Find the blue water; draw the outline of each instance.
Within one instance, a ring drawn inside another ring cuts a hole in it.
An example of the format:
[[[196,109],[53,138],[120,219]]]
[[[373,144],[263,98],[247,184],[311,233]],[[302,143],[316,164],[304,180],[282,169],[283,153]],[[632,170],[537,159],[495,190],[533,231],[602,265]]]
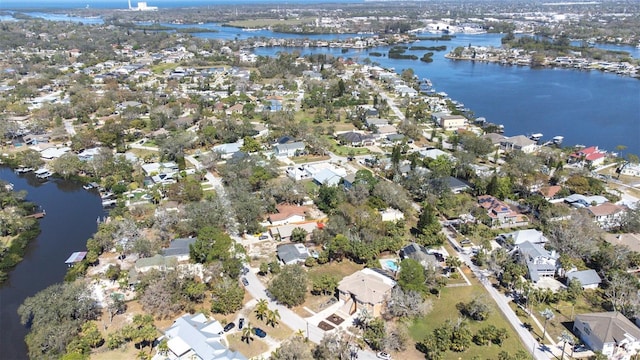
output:
[[[2,0],[0,3],[0,9],[72,9],[90,7],[88,8],[125,9],[128,7],[128,0],[30,0],[26,1],[22,0]],[[231,5],[270,4],[290,5],[291,4],[309,4],[332,3],[360,3],[364,1],[360,0],[297,0],[293,2],[284,3],[276,0],[178,0],[146,0],[148,6],[156,6],[160,8],[178,8],[202,6]],[[133,0],[131,2],[133,6],[139,1]]]
[[[625,145],[629,153],[640,154],[640,80],[594,71],[583,71],[564,69],[531,69],[527,67],[502,66],[498,64],[448,60],[443,56],[456,46],[500,46],[501,34],[485,34],[477,35],[457,34],[453,41],[420,41],[414,44],[428,46],[447,45],[447,51],[435,52],[432,63],[410,60],[389,59],[385,57],[369,57],[369,52],[388,53],[389,47],[362,50],[350,49],[344,54],[340,48],[291,48],[275,47],[254,49],[257,55],[273,56],[282,51],[296,51],[303,55],[322,53],[361,61],[366,58],[387,68],[393,68],[399,73],[411,67],[420,78],[430,78],[437,90],[447,92],[452,99],[462,102],[478,116],[484,116],[488,121],[505,125],[507,135],[543,133],[545,141],[557,135],[564,136],[564,145],[597,145],[601,148],[614,151],[617,145]],[[276,34],[269,30],[249,31],[209,23],[193,25],[162,24],[173,27],[198,27],[210,29],[215,32],[193,34],[201,38],[226,40],[255,38],[302,38],[332,40],[366,35],[345,34],[333,35],[312,35]],[[26,12],[26,14],[52,20],[61,20],[88,23],[102,23],[102,18],[69,17],[65,15],[40,12]],[[635,58],[640,58],[640,52],[635,47],[597,44],[598,47],[627,51]],[[425,51],[406,51],[421,57]],[[149,5],[156,5],[149,0]]]
[[[398,265],[396,261],[392,260],[385,260],[385,266],[390,269],[390,270],[395,272],[398,271]]]
[[[447,60],[444,56],[449,50],[457,46],[499,46],[501,35],[495,34],[469,35],[459,34],[451,41],[421,41],[414,44],[427,46],[448,45],[447,51],[435,52],[432,63],[425,63],[418,60],[401,60],[384,57],[369,57],[371,61],[400,73],[405,69],[412,68],[418,77],[431,79],[437,91],[444,91],[453,99],[462,102],[478,116],[486,117],[488,121],[504,125],[508,136],[521,134],[544,133],[544,141],[556,136],[564,136],[564,145],[597,145],[601,148],[614,151],[617,145],[627,145],[627,152],[640,155],[640,80],[596,71],[583,71],[564,69],[532,69],[528,67],[505,66],[493,63]],[[350,50],[343,54],[339,48],[286,48],[255,48],[256,55],[274,55],[280,51],[299,51],[302,55],[321,53],[361,60],[367,57],[369,52],[388,52],[388,47],[365,50]],[[425,51],[407,51],[406,53],[421,56]]]

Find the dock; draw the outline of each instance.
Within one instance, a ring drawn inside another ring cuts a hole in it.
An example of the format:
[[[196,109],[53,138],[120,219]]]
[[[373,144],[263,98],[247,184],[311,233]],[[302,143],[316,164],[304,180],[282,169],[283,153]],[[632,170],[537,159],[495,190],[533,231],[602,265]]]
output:
[[[40,219],[45,217],[46,215],[46,211],[42,210],[44,211],[36,213],[26,216],[27,218],[31,218]]]
[[[69,267],[73,266],[74,264],[82,261],[86,257],[87,251],[83,251],[83,252],[73,252],[65,262]]]

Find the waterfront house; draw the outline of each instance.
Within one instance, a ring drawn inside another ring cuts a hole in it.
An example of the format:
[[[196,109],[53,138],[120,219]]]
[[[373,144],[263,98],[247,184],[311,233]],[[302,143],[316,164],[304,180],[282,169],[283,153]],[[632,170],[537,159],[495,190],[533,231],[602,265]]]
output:
[[[468,123],[468,119],[463,116],[459,115],[441,115],[438,120],[440,127],[447,131],[456,130],[467,127]]]
[[[592,313],[580,314],[576,316],[573,326],[573,333],[593,351],[599,351],[610,359],[623,360],[629,360],[640,351],[640,329],[628,319],[621,312],[601,312],[599,313]]]
[[[186,314],[176,320],[164,333],[163,338],[167,340],[167,345],[169,352],[162,358],[181,360],[191,359],[212,360],[247,360],[243,355],[226,347],[222,335],[224,332],[222,325],[216,320],[208,320],[206,316],[200,312],[196,314]]]
[[[508,137],[504,139],[500,142],[501,147],[506,151],[519,150],[525,153],[531,153],[537,150],[538,146],[536,142],[530,139],[523,135],[517,135],[519,136]]]
[[[338,299],[344,301],[345,305],[343,305],[344,312],[350,315],[363,309],[374,317],[380,316],[386,299],[390,295],[392,288],[397,284],[394,280],[369,268],[366,268],[357,272],[342,279],[338,285]]]
[[[569,281],[576,280],[580,283],[583,289],[597,289],[602,280],[596,271],[592,269],[586,269],[588,270],[576,271],[571,271],[566,274],[567,282],[568,286]]]
[[[604,162],[605,158],[605,153],[596,146],[592,146],[577,151],[571,154],[569,158],[569,163],[577,163],[589,166],[599,166]]]

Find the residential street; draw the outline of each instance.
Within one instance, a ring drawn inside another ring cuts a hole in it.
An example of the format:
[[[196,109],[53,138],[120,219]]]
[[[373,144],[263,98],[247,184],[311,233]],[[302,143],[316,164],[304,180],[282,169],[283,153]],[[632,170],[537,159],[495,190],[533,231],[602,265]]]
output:
[[[464,262],[469,267],[485,288],[517,333],[525,347],[526,351],[533,352],[533,355],[536,360],[546,360],[550,359],[550,354],[545,351],[535,339],[531,333],[525,328],[523,323],[518,318],[509,305],[509,301],[505,295],[497,291],[488,279],[485,271],[477,267],[471,260],[471,256],[458,251],[458,258]],[[443,227],[443,232],[447,237],[452,246],[456,249],[461,248],[448,229]]]

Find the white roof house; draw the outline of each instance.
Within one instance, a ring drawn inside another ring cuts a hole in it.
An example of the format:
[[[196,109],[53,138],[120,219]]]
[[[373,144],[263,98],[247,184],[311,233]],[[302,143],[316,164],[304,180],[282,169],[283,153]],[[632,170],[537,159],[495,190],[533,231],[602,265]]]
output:
[[[223,344],[222,339],[223,328],[217,320],[208,320],[204,314],[199,313],[193,315],[187,314],[177,319],[171,327],[167,329],[164,336],[168,339],[167,344],[170,352],[167,356],[168,359],[234,360],[247,360],[242,354],[230,350]]]
[[[69,147],[65,147],[59,148],[52,147],[44,150],[40,152],[40,154],[41,158],[49,160],[54,159],[56,159],[60,157],[71,150]]]

